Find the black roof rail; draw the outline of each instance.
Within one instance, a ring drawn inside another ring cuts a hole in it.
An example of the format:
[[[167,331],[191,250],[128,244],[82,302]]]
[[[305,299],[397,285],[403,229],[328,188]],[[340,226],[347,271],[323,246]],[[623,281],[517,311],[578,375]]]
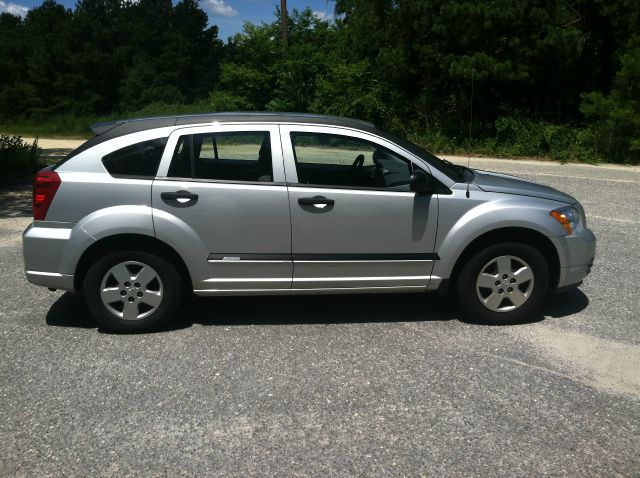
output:
[[[167,126],[197,124],[217,121],[226,122],[245,122],[258,121],[319,123],[324,124],[374,128],[375,124],[365,121],[343,117],[327,115],[304,113],[245,112],[220,112],[216,113],[207,113],[152,117],[133,118],[96,123],[90,126],[92,132],[98,136],[118,128],[118,136],[133,132]]]
[[[371,132],[377,129],[373,123],[356,119],[336,116],[307,113],[248,112],[217,112],[215,113],[200,113],[180,115],[123,119],[97,123],[90,125],[91,131],[96,135],[77,148],[64,158],[56,167],[62,164],[67,160],[87,149],[108,140],[136,132],[171,126],[184,125],[183,126],[211,123],[218,121],[228,123],[257,122],[292,123],[302,123],[349,127],[360,129]]]

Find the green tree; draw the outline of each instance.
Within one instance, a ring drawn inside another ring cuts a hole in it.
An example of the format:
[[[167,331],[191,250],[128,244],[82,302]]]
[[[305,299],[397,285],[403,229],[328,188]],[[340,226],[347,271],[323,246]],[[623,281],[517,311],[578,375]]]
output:
[[[566,77],[579,56],[582,38],[579,29],[565,26],[571,19],[571,12],[560,2],[553,0],[528,1],[488,0],[483,2],[451,0],[337,0],[336,9],[345,16],[344,22],[354,58],[370,58],[377,78],[390,84],[397,93],[394,103],[398,115],[407,118],[415,116],[436,120],[455,131],[461,129],[470,115],[469,93],[472,75],[474,77],[478,119],[492,123],[497,116],[518,111],[534,114],[552,111],[559,115],[566,109],[575,108],[577,93],[568,91]],[[566,98],[574,98],[573,105]]]
[[[222,64],[219,81],[213,90],[210,100],[213,110],[265,110],[267,102],[271,99],[275,85],[275,79],[274,66],[282,54],[279,39],[279,27],[276,22],[268,24],[255,25],[247,21],[243,27],[243,31],[231,38],[226,50],[226,61]]]
[[[40,6],[29,11],[25,20],[23,32],[24,52],[26,63],[23,79],[24,102],[21,106],[27,114],[42,117],[53,114],[73,111],[76,92],[72,78],[75,74],[70,52],[78,45],[71,33],[72,12],[52,0],[45,0]]]
[[[74,66],[73,87],[76,92],[74,112],[80,115],[111,112],[118,106],[119,100],[118,88],[124,72],[129,62],[127,57],[121,50],[126,48],[126,42],[122,42],[121,38],[129,38],[131,25],[125,19],[126,7],[117,0],[79,0],[73,15],[72,28],[73,37],[76,41],[74,49],[68,53]]]
[[[24,103],[26,94],[24,90],[23,77],[26,66],[26,61],[24,55],[23,29],[24,25],[20,18],[3,12],[0,16],[0,119],[10,118],[19,115]]]
[[[608,96],[596,91],[585,96],[582,108],[583,113],[593,121],[591,128],[593,132],[592,142],[603,158],[617,162],[634,163],[640,163],[640,35],[636,35],[629,40],[629,44],[621,58],[621,66],[615,77],[612,89]]]
[[[363,60],[356,62],[347,62],[343,60],[338,60],[329,66],[326,72],[319,77],[310,110],[315,112],[370,120],[378,123],[384,121],[388,115],[389,86],[372,77],[369,61]]]

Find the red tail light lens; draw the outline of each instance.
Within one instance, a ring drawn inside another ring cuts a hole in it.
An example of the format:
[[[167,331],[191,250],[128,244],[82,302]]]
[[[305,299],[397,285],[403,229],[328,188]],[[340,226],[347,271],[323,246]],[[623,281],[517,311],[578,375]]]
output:
[[[34,179],[33,194],[33,208],[34,220],[44,220],[55,195],[61,183],[61,180],[59,176],[55,171],[47,170],[42,170],[37,173]]]

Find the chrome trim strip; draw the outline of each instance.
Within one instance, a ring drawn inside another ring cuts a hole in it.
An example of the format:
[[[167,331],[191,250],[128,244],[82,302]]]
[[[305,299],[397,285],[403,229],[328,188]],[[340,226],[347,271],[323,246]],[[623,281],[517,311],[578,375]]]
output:
[[[295,264],[366,264],[395,263],[430,263],[434,260],[426,259],[420,259],[410,260],[406,259],[398,260],[391,260],[385,259],[383,260],[296,260]],[[236,260],[214,259],[209,259],[206,261],[210,263],[233,264],[293,264],[293,261],[289,260],[285,260],[255,259],[248,260],[242,259]]]
[[[399,293],[406,292],[427,291],[426,287],[422,285],[418,286],[413,285],[411,286],[383,286],[361,287],[327,288],[303,288],[281,289],[204,289],[194,290],[194,294],[202,296],[211,295],[247,295],[251,294],[256,295],[304,295],[331,294],[378,293],[382,292],[391,293]]]
[[[321,262],[334,261],[368,261],[375,262],[388,261],[397,262],[402,261],[435,260],[440,258],[436,253],[321,253],[317,254],[297,253],[292,253],[295,262],[306,261],[317,261]]]
[[[290,260],[245,260],[241,259],[237,260],[212,259],[207,259],[209,263],[234,264],[291,264],[294,262]]]
[[[414,280],[428,280],[432,277],[427,275],[428,276],[390,276],[368,277],[313,277],[299,278],[293,277],[293,282],[316,282],[339,281],[343,282],[360,281],[391,281]],[[286,278],[210,278],[203,281],[209,283],[219,283],[238,282],[242,283],[259,282],[292,282],[291,276]]]
[[[386,259],[381,260],[296,260],[295,263],[298,264],[330,264],[337,263],[341,264],[350,263],[365,263],[369,264],[390,263],[408,263],[412,262],[423,263],[429,263],[434,261],[431,259],[402,259],[398,260]]]
[[[241,282],[241,283],[258,282],[284,282],[291,283],[291,276],[286,278],[210,278],[203,281],[203,282],[214,283]]]
[[[35,271],[27,270],[26,273],[27,274],[39,276],[52,277],[60,278],[67,275],[60,274],[62,273],[49,272]]]
[[[233,253],[210,253],[208,257],[208,261],[238,262],[259,261],[280,261],[291,262],[292,258],[291,253],[241,253],[235,252]]]
[[[387,276],[365,277],[310,277],[300,278],[294,277],[292,282],[316,282],[339,281],[389,281],[412,280],[428,280],[431,276]]]
[[[304,262],[384,262],[425,261],[439,260],[438,253],[319,253],[315,254],[303,253],[217,253],[210,253],[208,257],[209,261],[221,260],[242,262],[250,260],[257,261],[265,261],[270,260]]]

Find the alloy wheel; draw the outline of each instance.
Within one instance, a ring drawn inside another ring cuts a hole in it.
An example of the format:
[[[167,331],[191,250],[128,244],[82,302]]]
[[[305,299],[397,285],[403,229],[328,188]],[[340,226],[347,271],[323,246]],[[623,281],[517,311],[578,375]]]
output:
[[[482,304],[488,309],[494,312],[509,312],[521,307],[530,297],[534,287],[534,275],[530,266],[521,258],[511,255],[504,255],[495,258],[486,263],[482,268],[476,280],[476,292]]]
[[[126,261],[118,264],[109,269],[102,279],[100,294],[102,302],[110,313],[123,320],[141,320],[152,314],[161,304],[163,297],[163,285],[159,275],[156,270],[146,264],[136,261]]]

